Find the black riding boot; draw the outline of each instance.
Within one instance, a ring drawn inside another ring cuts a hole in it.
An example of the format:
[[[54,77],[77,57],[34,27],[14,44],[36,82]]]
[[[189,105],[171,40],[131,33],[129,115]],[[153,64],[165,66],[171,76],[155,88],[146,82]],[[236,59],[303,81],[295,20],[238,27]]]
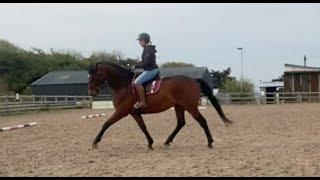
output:
[[[135,104],[135,108],[137,109],[142,108],[146,108],[148,106],[146,101],[144,89],[142,85],[137,85],[135,86],[139,97],[140,101]]]

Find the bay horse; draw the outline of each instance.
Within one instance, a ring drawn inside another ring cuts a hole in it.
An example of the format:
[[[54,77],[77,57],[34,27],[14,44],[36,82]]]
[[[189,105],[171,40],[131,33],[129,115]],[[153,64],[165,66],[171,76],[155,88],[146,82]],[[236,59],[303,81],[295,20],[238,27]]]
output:
[[[202,93],[209,98],[210,102],[215,108],[226,126],[230,125],[234,122],[226,118],[218,101],[214,96],[210,87],[204,80],[191,78],[183,75],[179,75],[162,78],[162,81],[159,93],[145,96],[149,106],[138,111],[134,108],[134,105],[138,99],[138,96],[133,91],[132,81],[135,76],[134,72],[115,64],[107,62],[103,63],[99,62],[94,65],[90,65],[89,74],[88,93],[93,97],[97,95],[101,87],[107,82],[112,91],[113,98],[112,100],[116,111],[113,114],[103,125],[95,139],[90,150],[96,149],[104,133],[110,126],[128,115],[133,117],[148,140],[148,148],[152,150],[153,140],[149,133],[142,117],[142,114],[157,113],[162,112],[174,106],[177,120],[177,126],[164,143],[165,147],[169,145],[177,134],[185,124],[185,111],[189,112],[192,116],[200,125],[204,129],[208,142],[208,147],[212,148],[213,139],[207,124],[206,120],[198,110],[198,103]]]

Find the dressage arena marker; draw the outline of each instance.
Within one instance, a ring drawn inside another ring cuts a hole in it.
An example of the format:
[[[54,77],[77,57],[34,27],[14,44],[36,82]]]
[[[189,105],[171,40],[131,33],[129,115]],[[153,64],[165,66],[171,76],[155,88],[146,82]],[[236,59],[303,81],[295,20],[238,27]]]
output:
[[[37,122],[30,122],[32,123],[24,124],[16,125],[14,126],[4,127],[0,129],[0,132],[5,131],[17,129],[25,127],[28,127],[33,126],[37,124]]]
[[[87,115],[89,116],[82,116],[82,119],[91,118],[95,117],[106,116],[106,114],[105,113],[101,113],[101,114]]]

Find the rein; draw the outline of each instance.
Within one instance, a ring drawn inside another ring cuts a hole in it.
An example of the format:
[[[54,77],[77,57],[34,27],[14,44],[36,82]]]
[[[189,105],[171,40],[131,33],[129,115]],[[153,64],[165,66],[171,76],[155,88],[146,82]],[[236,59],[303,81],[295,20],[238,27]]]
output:
[[[136,77],[138,73],[135,73],[131,81],[131,86],[129,85],[126,89],[125,95],[122,97],[120,101],[116,104],[114,105],[117,106],[119,104],[127,97],[128,93],[128,89],[131,88],[132,88],[133,95],[135,93],[135,89],[132,87],[134,87],[133,84],[134,81],[133,81]]]

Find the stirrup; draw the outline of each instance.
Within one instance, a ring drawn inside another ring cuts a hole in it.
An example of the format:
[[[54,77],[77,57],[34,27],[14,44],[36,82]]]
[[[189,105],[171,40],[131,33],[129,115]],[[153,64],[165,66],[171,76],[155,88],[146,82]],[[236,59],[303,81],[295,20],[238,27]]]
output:
[[[136,109],[140,109],[139,105],[138,107],[139,103],[140,102],[138,102],[134,104],[134,108]]]
[[[135,109],[142,109],[148,107],[146,106],[147,107],[142,107],[138,106],[140,105],[140,102],[137,102],[134,106]]]

